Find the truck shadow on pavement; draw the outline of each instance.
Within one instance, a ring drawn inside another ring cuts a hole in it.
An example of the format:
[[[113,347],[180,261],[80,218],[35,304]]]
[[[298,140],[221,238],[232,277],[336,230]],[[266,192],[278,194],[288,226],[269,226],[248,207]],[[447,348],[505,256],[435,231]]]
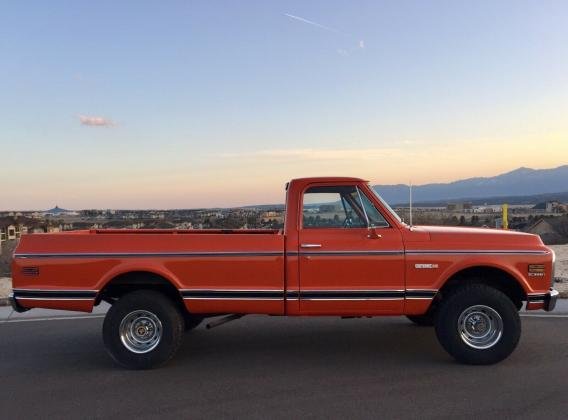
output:
[[[342,320],[337,318],[289,319],[280,319],[252,317],[240,326],[236,321],[233,325],[222,326],[217,329],[207,330],[203,327],[187,333],[181,349],[173,363],[177,365],[191,364],[194,360],[203,365],[210,362],[217,364],[262,364],[276,359],[280,365],[295,369],[301,368],[303,364],[311,368],[359,364],[363,365],[374,364],[404,365],[413,364],[454,363],[438,344],[433,328],[415,326],[400,318],[366,319],[352,319]]]
[[[437,366],[455,363],[438,344],[433,328],[416,326],[402,318],[343,319],[335,318],[297,318],[251,316],[210,330],[205,329],[205,322],[196,329],[186,333],[181,347],[175,358],[161,369],[189,369],[192,374],[226,370],[243,374],[245,369],[255,371],[260,374],[270,367],[271,371],[334,369],[366,368],[372,366],[377,369],[386,366]],[[119,369],[106,353],[102,343],[101,335],[102,319],[58,321],[54,326],[43,322],[7,325],[2,326],[8,333],[0,349],[10,363],[0,363],[5,373],[13,369],[21,369],[22,365],[35,372],[48,369],[113,370]]]

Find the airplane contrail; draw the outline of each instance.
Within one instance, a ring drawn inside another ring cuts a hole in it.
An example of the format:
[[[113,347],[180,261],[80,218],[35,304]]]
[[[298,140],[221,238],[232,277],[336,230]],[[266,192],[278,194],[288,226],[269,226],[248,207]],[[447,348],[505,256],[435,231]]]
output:
[[[284,13],[284,15],[292,19],[294,19],[304,23],[318,27],[325,30],[344,35],[348,35],[348,34],[327,26],[307,19],[287,13]]]

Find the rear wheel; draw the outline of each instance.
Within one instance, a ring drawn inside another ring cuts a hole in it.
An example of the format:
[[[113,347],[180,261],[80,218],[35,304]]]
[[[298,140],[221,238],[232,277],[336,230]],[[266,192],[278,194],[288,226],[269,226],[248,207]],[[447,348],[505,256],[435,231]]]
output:
[[[120,298],[108,311],[103,324],[103,341],[108,352],[117,363],[126,368],[133,369],[147,369],[159,366],[172,358],[178,350],[181,343],[183,330],[185,325],[183,317],[176,305],[164,295],[158,292],[146,290],[142,290],[129,293]]]
[[[473,284],[462,287],[441,301],[435,324],[436,333],[439,341],[446,351],[457,360],[463,363],[479,365],[496,363],[508,357],[516,347],[520,338],[521,326],[519,314],[514,304],[505,294],[498,290],[483,284]]]

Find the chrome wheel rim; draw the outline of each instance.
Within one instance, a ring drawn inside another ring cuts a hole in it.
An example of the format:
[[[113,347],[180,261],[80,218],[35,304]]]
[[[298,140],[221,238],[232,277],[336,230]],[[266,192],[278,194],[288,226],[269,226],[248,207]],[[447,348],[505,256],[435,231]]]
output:
[[[145,310],[136,310],[126,315],[122,320],[119,328],[121,341],[126,348],[132,352],[137,354],[148,353],[157,347],[161,340],[163,330],[161,322],[157,316],[153,313]]]
[[[462,312],[458,319],[458,328],[461,339],[467,345],[475,349],[487,349],[498,343],[502,336],[503,330],[503,322],[499,313],[492,308],[484,305],[475,305],[467,308]]]

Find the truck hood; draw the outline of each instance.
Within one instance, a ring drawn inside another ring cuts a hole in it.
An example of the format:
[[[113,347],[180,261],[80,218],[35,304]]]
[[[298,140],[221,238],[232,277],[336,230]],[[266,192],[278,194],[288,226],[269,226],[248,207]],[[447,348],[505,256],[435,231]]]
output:
[[[429,226],[413,226],[412,228],[408,227],[408,235],[405,235],[405,240],[410,242],[419,241],[428,241],[432,243],[439,243],[445,246],[452,244],[462,244],[470,248],[473,246],[482,246],[486,248],[493,248],[504,247],[514,249],[533,247],[541,248],[544,246],[539,236],[521,232],[499,229],[467,227]]]

